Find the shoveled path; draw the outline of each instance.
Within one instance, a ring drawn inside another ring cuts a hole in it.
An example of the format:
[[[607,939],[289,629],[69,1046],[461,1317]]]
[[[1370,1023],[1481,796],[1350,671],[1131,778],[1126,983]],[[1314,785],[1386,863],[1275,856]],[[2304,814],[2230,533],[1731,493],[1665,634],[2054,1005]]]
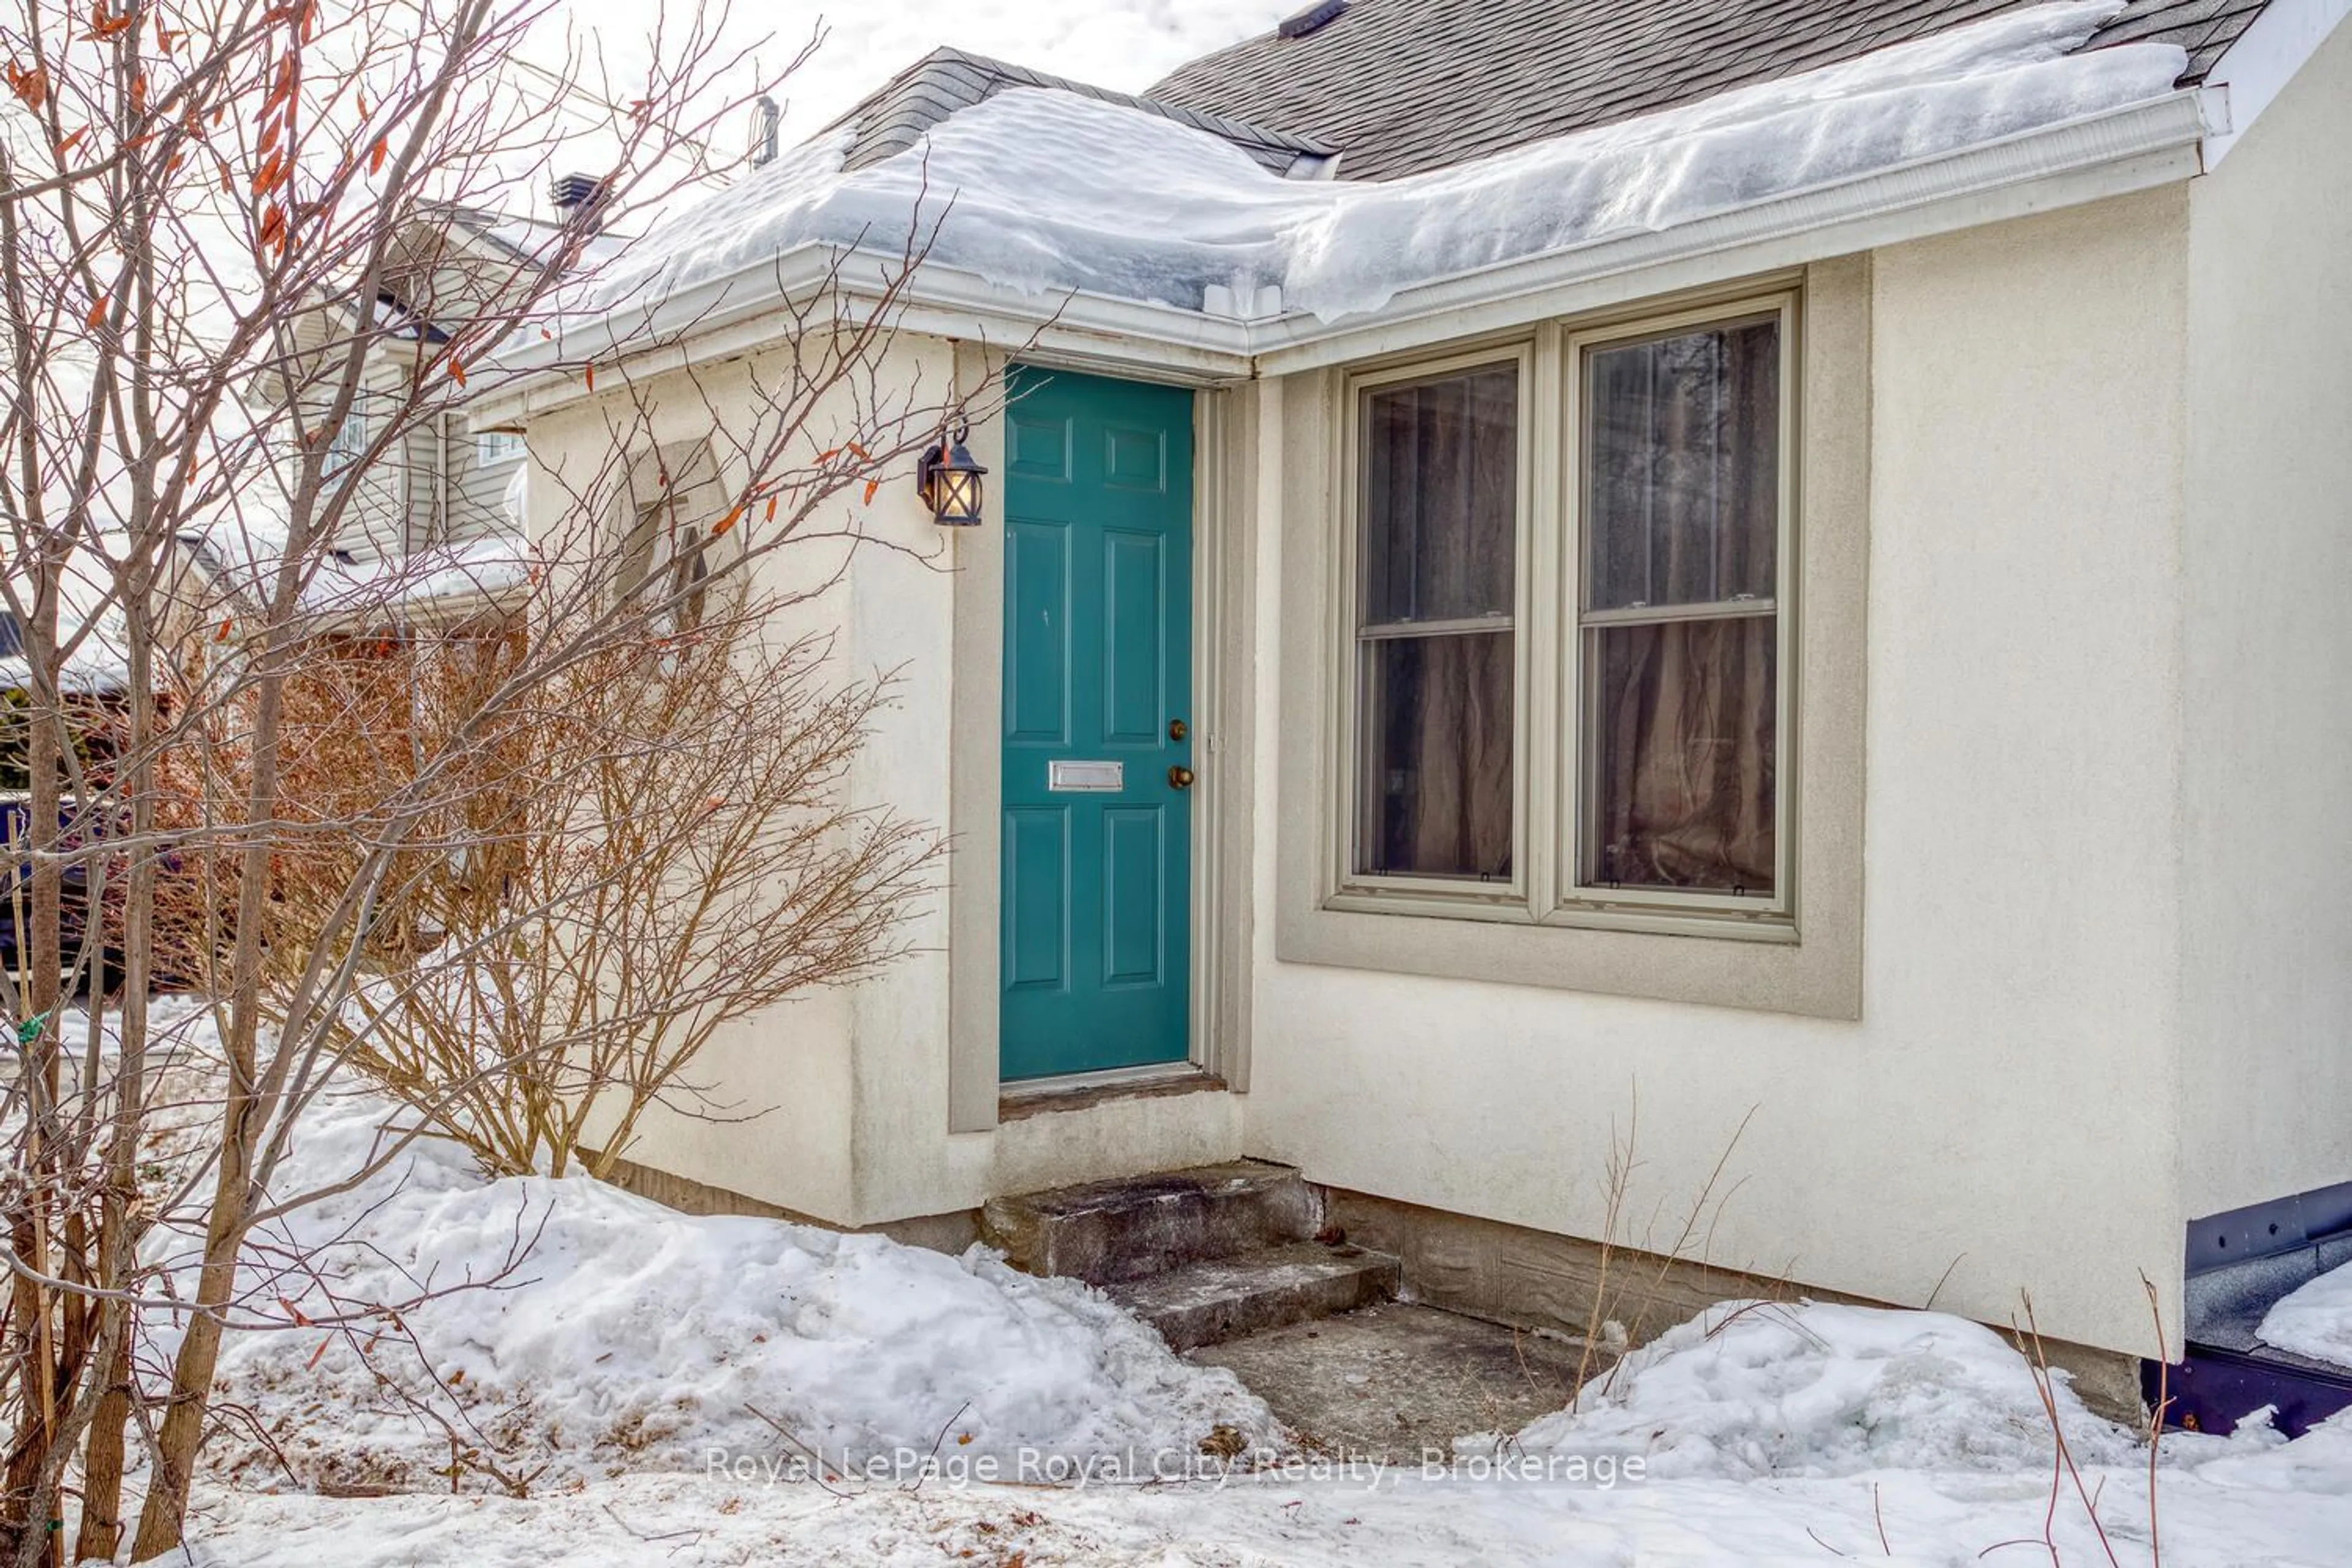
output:
[[[1581,1345],[1411,1303],[1382,1302],[1333,1317],[1261,1331],[1188,1352],[1194,1362],[1229,1368],[1307,1443],[1338,1456],[1396,1464],[1419,1464],[1425,1450],[1447,1451],[1454,1438],[1475,1433],[1510,1433],[1569,1403],[1577,1374]],[[1587,1375],[1599,1375],[1614,1357],[1596,1352]]]

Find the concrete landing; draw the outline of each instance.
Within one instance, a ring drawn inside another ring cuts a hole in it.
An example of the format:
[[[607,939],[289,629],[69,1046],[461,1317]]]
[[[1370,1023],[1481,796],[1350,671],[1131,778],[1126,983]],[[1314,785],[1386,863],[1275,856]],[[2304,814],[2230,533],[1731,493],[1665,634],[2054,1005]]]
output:
[[[1335,1455],[1395,1464],[1418,1464],[1425,1448],[1447,1452],[1455,1437],[1481,1432],[1514,1430],[1568,1404],[1576,1375],[1580,1345],[1421,1306],[1387,1301],[1327,1319],[1269,1330],[1191,1351],[1190,1360],[1231,1369],[1308,1444]],[[1598,1377],[1615,1357],[1597,1351],[1587,1375]]]
[[[1320,1203],[1294,1168],[1257,1162],[1240,1161],[988,1199],[982,1209],[982,1238],[1003,1250],[1014,1266],[1035,1274],[1073,1277],[1103,1286],[1144,1279],[1190,1264],[1313,1237],[1320,1224]]]

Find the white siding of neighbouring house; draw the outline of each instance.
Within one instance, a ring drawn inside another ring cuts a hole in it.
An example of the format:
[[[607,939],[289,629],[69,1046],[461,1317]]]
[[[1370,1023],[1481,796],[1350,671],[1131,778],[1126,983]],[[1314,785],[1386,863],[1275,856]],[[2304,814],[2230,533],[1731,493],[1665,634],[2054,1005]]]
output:
[[[2177,1160],[2180,560],[2187,197],[2179,186],[1879,250],[1867,268],[1869,414],[1867,684],[1863,1002],[1858,1022],[1276,962],[1274,837],[1304,829],[1263,791],[1248,1152],[1297,1163],[1321,1182],[1585,1237],[1601,1235],[1612,1142],[1633,1137],[1631,1243],[1665,1247],[1742,1121],[1754,1112],[1717,1189],[1738,1186],[1705,1227],[1710,1260],[1832,1289],[2007,1321],[2029,1289],[2046,1333],[2132,1352],[2149,1344],[2141,1269],[2177,1301],[2182,1258]],[[1281,710],[1286,686],[1269,659],[1260,665],[1259,748],[1316,716]],[[1274,626],[1302,592],[1262,552],[1258,616]],[[1328,468],[1323,453],[1284,449],[1292,473]]]
[[[2204,1215],[2352,1179],[2352,710],[2345,697],[2352,659],[2352,23],[2341,23],[2213,174],[2192,184],[2189,248],[2189,375],[2185,696],[2188,707],[2183,877],[2184,1176],[2189,1213]]]
[[[434,535],[436,542],[459,545],[512,529],[505,510],[508,488],[524,461],[520,454],[484,464],[478,437],[467,428],[462,408],[448,415],[446,444],[448,475],[446,499]]]
[[[362,560],[397,558],[409,548],[414,494],[419,471],[413,436],[394,442],[381,458],[359,476],[355,491],[335,526],[334,545]],[[369,367],[353,404],[365,426],[365,439],[371,448],[382,436],[388,415],[403,395],[398,370],[389,365]]]
[[[520,457],[487,465],[478,461],[476,437],[467,430],[461,405],[437,416],[422,416],[362,482],[363,489],[338,532],[337,544],[364,560],[391,559],[439,545],[463,544],[513,527],[505,513],[505,492],[522,462]],[[371,386],[390,387],[389,373],[371,379]]]

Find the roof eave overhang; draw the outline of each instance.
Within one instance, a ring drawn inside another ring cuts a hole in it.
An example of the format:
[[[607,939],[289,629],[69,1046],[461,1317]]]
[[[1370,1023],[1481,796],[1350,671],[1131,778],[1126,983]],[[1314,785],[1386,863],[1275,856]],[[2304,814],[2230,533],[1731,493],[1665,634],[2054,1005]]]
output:
[[[963,269],[928,260],[897,289],[903,258],[813,244],[670,296],[646,309],[610,312],[502,361],[499,379],[467,405],[475,426],[518,423],[590,395],[578,365],[593,360],[602,375],[630,382],[749,353],[817,324],[805,302],[827,300],[825,322],[850,325],[889,311],[898,331],[991,344],[1031,358],[1143,379],[1199,385],[1307,370],[1434,343],[2155,187],[2199,174],[2204,137],[2226,126],[2221,99],[2189,89],[1725,211],[1672,227],[1623,234],[1444,278],[1401,291],[1377,309],[1327,321],[1301,310],[1247,320],[1090,293],[1026,294]]]
[[[1301,314],[1254,324],[1251,347],[1259,374],[1283,374],[1497,331],[1538,319],[1572,314],[2163,185],[2200,174],[2209,109],[2197,91],[2187,90],[1897,166],[1862,177],[1780,195],[1664,229],[1629,233],[1472,271],[1402,291],[1375,311],[1327,322]]]
[[[1141,379],[1202,385],[1247,378],[1252,373],[1248,323],[1170,305],[1088,293],[1026,293],[936,260],[925,260],[908,279],[903,257],[814,242],[635,309],[611,311],[501,357],[466,411],[474,429],[513,425],[591,395],[582,364],[594,363],[600,391],[751,353],[817,327],[857,328],[881,315],[896,331],[986,343],[1056,363]]]

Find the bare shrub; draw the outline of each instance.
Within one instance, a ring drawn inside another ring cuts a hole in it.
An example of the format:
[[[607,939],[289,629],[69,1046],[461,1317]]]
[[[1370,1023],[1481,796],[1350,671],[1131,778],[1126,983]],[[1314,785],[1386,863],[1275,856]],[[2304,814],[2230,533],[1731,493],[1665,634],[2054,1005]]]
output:
[[[25,782],[23,978],[0,976],[17,1047],[1,1081],[0,1563],[156,1557],[177,1545],[207,1431],[223,1336],[294,1325],[238,1268],[256,1232],[324,1194],[285,1189],[286,1153],[299,1117],[358,1048],[352,1005],[423,954],[456,955],[534,928],[520,886],[495,919],[455,895],[489,887],[486,858],[520,856],[541,806],[514,794],[535,732],[593,670],[638,661],[713,584],[662,576],[615,595],[597,553],[654,438],[654,409],[625,395],[608,408],[609,456],[538,492],[552,562],[581,544],[588,565],[541,573],[458,639],[404,641],[412,583],[393,568],[327,603],[409,447],[446,434],[518,334],[557,347],[542,374],[593,384],[595,364],[562,346],[562,289],[596,265],[598,223],[622,229],[709,168],[709,144],[780,77],[719,47],[724,4],[656,16],[629,68],[578,58],[552,72],[520,49],[549,7],[478,0],[180,0],[110,5],[26,0],[0,17],[0,595],[23,634],[6,746]],[[708,407],[707,537],[741,518],[723,576],[815,536],[828,563],[863,537],[850,497],[898,476],[963,405],[962,393],[882,374],[919,243],[898,255],[860,254],[856,300],[824,279],[779,305],[808,344],[743,403]],[[458,215],[555,174],[595,96],[569,89],[584,78],[622,98],[592,130],[601,199],[450,284]],[[201,1104],[169,1104],[150,993],[179,967],[206,988],[219,1058]],[[158,1187],[142,1176],[142,1154],[164,1116],[201,1121],[202,1169]],[[121,676],[102,768],[93,765],[79,669],[102,642]],[[464,651],[495,672],[457,710],[411,712],[441,678],[413,666]],[[68,1035],[63,1001],[98,973],[119,948],[121,1015]],[[324,773],[329,742],[356,721],[375,742],[363,763]],[[135,1531],[121,1516],[134,1445],[144,1449],[148,1480]],[[416,1129],[391,1128],[358,1182],[401,1157]],[[694,1035],[693,982],[674,977],[625,1005],[667,991]],[[56,1527],[72,1467],[79,1467],[79,1532]],[[824,904],[820,854],[799,907]],[[684,320],[646,352],[675,345],[701,324]]]
[[[352,1058],[497,1175],[563,1171],[576,1157],[605,1177],[656,1101],[695,1111],[689,1068],[719,1029],[816,987],[867,979],[905,950],[905,928],[944,848],[937,833],[887,808],[848,805],[845,779],[890,689],[887,680],[837,679],[816,636],[770,644],[759,605],[690,633],[597,650],[551,679],[537,700],[503,714],[480,748],[496,773],[457,805],[466,820],[425,838],[457,846],[417,868],[376,930],[400,933],[403,963],[350,997],[341,1031]],[[403,664],[415,674],[420,723],[446,722],[478,709],[515,653],[445,646]],[[316,921],[308,900],[342,878],[287,878],[282,906],[299,927]],[[320,753],[368,765],[369,736],[353,730]]]

